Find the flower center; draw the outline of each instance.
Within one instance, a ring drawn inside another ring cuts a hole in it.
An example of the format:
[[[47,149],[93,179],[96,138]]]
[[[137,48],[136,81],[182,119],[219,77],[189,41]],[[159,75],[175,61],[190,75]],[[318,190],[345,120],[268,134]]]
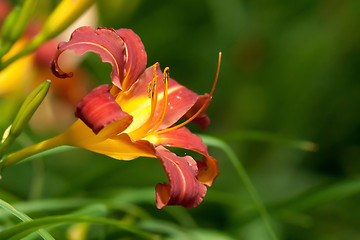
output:
[[[158,104],[158,77],[156,72],[158,64],[157,62],[153,67],[153,79],[149,82],[148,89],[148,95],[151,100],[151,107],[150,114],[146,122],[142,126],[128,134],[134,139],[138,139],[142,138],[150,132],[155,131],[161,124],[165,116],[167,106],[168,102],[168,87],[169,69],[170,68],[166,67],[163,73],[163,80],[164,84],[163,95],[163,102],[160,110],[155,120],[156,109]]]

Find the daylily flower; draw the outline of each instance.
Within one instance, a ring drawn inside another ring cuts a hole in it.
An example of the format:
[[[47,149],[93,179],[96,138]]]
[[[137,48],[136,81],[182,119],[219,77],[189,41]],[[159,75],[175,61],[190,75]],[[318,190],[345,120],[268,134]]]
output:
[[[79,118],[71,127],[53,141],[68,145],[80,147],[121,160],[131,160],[141,156],[156,158],[162,163],[170,182],[156,185],[156,196],[158,209],[168,205],[179,205],[189,208],[194,207],[201,203],[207,190],[206,186],[211,186],[219,172],[216,160],[208,154],[207,147],[203,143],[200,137],[190,132],[184,125],[191,121],[198,123],[202,128],[206,128],[209,123],[209,119],[205,113],[213,93],[217,78],[210,94],[200,96],[170,78],[168,67],[162,72],[158,63],[146,68],[147,56],[140,38],[130,29],[117,29],[82,27],[74,31],[69,41],[60,43],[51,67],[55,76],[63,78],[70,77],[74,74],[62,71],[59,65],[59,57],[66,50],[72,50],[79,55],[89,51],[94,52],[100,56],[103,62],[109,62],[112,66],[111,78],[113,86],[101,85],[93,90],[81,100],[77,107],[75,115]],[[182,148],[198,152],[204,156],[204,161],[196,161],[190,156],[180,157],[169,151],[165,146]],[[180,118],[187,118],[184,122],[174,125]]]
[[[23,93],[24,89],[28,86],[27,82],[32,76],[34,72],[33,69],[33,56],[29,55],[20,59],[5,69],[0,72],[0,97],[6,96],[10,96],[12,94],[19,92]],[[2,59],[7,59],[12,56],[20,49],[26,44],[26,40],[22,39],[15,44],[12,50],[5,55]],[[19,89],[19,86],[23,86],[23,87]]]

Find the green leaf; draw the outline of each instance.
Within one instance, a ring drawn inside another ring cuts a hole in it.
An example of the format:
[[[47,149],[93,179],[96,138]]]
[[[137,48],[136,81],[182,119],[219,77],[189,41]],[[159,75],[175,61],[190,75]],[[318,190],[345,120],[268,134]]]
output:
[[[35,213],[40,212],[44,213],[58,211],[63,211],[77,209],[83,206],[93,203],[94,202],[88,199],[76,198],[68,198],[66,199],[49,199],[32,201],[28,201],[20,202],[13,204],[16,208],[21,210],[22,212],[31,213]],[[7,216],[7,213],[4,213],[0,211],[0,219],[1,219]]]
[[[316,151],[318,147],[316,143],[310,141],[294,139],[289,138],[282,136],[277,135],[272,133],[268,133],[260,131],[249,131],[251,130],[245,131],[240,130],[236,131],[231,132],[218,134],[218,137],[227,141],[251,140],[256,141],[260,141],[288,146],[293,148],[305,151]]]
[[[26,0],[21,7],[16,6],[6,19],[3,27],[1,31],[0,48],[0,58],[8,52],[12,46],[23,34],[30,20],[38,6],[39,0]]]
[[[360,178],[355,178],[331,184],[316,187],[301,194],[289,200],[287,200],[277,204],[274,208],[274,210],[282,212],[295,211],[300,211],[308,209],[315,207],[321,206],[328,203],[337,201],[360,193]]]
[[[267,207],[268,211],[275,215],[294,215],[303,222],[309,221],[305,216],[301,215],[301,211],[303,211],[328,204],[343,199],[347,198],[360,193],[360,178],[355,178],[335,183],[318,186],[304,192],[292,198],[288,199],[278,202],[270,204]],[[254,210],[250,210],[244,218],[244,222],[248,222],[253,220],[257,218],[256,209],[252,209]]]
[[[76,223],[84,222],[85,223],[101,224],[114,226],[122,230],[133,234],[144,239],[155,239],[156,235],[148,233],[133,225],[126,224],[120,221],[110,219],[91,217],[83,216],[79,216],[64,215],[60,216],[55,216],[40,218],[31,221],[20,223],[14,226],[4,230],[0,234],[0,239],[17,240],[33,232],[42,228],[50,227],[58,225]]]
[[[140,224],[142,228],[146,229],[153,232],[157,232],[165,234],[172,236],[176,236],[181,237],[181,239],[187,240],[191,240],[192,238],[182,229],[178,226],[174,224],[167,221],[155,220],[151,219],[151,220],[142,221]]]
[[[32,219],[24,213],[23,213],[19,211],[13,207],[8,203],[0,199],[0,206],[6,210],[10,213],[18,218],[24,222],[28,222],[33,220]],[[44,240],[55,240],[48,232],[42,229],[40,229],[39,228],[38,233]],[[5,238],[1,238],[0,236],[0,239],[7,239]]]
[[[203,140],[206,145],[217,147],[223,150],[235,168],[239,176],[252,200],[254,205],[262,219],[267,230],[272,239],[278,239],[272,227],[270,218],[266,208],[261,201],[247,173],[242,165],[240,161],[232,149],[223,141],[217,138],[209,136],[201,135]]]

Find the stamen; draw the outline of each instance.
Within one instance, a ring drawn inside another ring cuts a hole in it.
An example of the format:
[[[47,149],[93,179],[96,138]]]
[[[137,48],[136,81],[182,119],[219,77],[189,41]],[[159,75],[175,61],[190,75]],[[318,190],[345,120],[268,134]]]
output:
[[[151,112],[148,120],[151,125],[152,119],[154,116],[156,108],[158,96],[157,92],[158,86],[157,81],[158,77],[156,73],[157,65],[160,63],[155,63],[153,69],[153,74],[152,87],[151,91],[152,90],[150,95],[151,99]]]
[[[150,83],[149,81],[148,88],[148,97],[151,98],[152,98],[152,87],[153,81],[151,81]]]
[[[169,67],[167,67],[164,69],[163,76],[164,87],[163,92],[163,102],[162,107],[157,118],[154,122],[153,125],[154,125],[151,129],[151,131],[155,131],[161,124],[165,116],[168,100],[168,85],[169,71]]]
[[[206,100],[202,107],[191,117],[185,121],[179,124],[169,128],[155,132],[147,133],[150,134],[159,134],[174,130],[179,128],[185,125],[195,119],[207,106],[212,98],[218,79],[220,69],[221,59],[222,54],[223,53],[219,52],[218,59],[218,63],[217,70],[214,82],[208,98]]]
[[[149,117],[143,125],[137,129],[128,134],[131,136],[137,136],[138,134],[142,135],[142,134],[147,132],[152,128],[152,124],[156,109],[158,97],[158,92],[157,94],[158,89],[157,82],[158,77],[156,72],[158,64],[158,62],[154,64],[153,69],[153,77],[152,81],[149,82],[148,89],[148,96],[151,100],[151,108]]]
[[[153,67],[153,77],[152,81],[149,82],[148,87],[148,97],[152,99],[154,96],[154,92],[157,79],[156,66],[157,68],[158,63],[155,63]]]

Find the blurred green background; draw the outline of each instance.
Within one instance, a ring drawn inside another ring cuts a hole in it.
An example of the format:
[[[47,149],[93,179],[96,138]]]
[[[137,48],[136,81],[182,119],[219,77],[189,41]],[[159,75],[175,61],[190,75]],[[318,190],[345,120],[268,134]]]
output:
[[[97,1],[99,26],[116,28],[131,28],[141,37],[148,55],[148,66],[159,61],[162,67],[169,66],[172,78],[200,94],[210,91],[216,71],[218,51],[223,53],[219,80],[212,103],[207,111],[212,121],[210,127],[204,132],[195,126],[189,126],[193,132],[209,135],[225,141],[243,164],[261,199],[267,207],[276,233],[280,239],[356,239],[360,237],[360,194],[360,144],[360,114],[357,108],[360,104],[360,0],[320,0],[264,1],[260,0],[154,1],[135,0],[131,1],[104,1]],[[121,162],[93,153],[78,149],[12,167],[3,173],[0,188],[2,198],[25,209],[28,202],[28,214],[33,218],[75,211],[88,204],[74,204],[75,199],[92,199],[91,203],[103,204],[106,208],[104,216],[111,218],[120,218],[125,215],[149,220],[148,225],[144,224],[145,229],[156,229],[156,223],[163,228],[165,239],[270,239],[239,176],[223,150],[217,147],[210,147],[209,151],[219,162],[220,174],[201,205],[194,209],[185,210],[180,207],[168,207],[162,210],[156,210],[154,188],[157,183],[167,180],[160,164],[155,159],[139,159],[129,162]],[[110,66],[102,63],[96,55],[89,55],[81,64],[94,76],[90,84],[94,87],[101,83],[110,82]],[[30,203],[50,199],[69,199],[69,204],[51,211],[32,208]],[[99,226],[88,239],[122,239]],[[27,138],[37,142],[56,133],[39,133],[29,128]],[[53,231],[61,236],[60,227]]]

